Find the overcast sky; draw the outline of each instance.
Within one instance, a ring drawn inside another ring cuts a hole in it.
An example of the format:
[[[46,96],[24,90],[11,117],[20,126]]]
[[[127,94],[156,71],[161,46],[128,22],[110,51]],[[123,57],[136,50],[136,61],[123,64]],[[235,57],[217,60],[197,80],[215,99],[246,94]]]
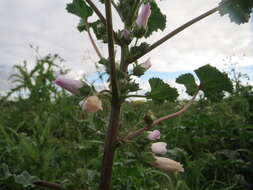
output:
[[[61,57],[65,59],[64,65],[72,70],[71,76],[76,75],[85,74],[92,77],[95,70],[93,63],[98,60],[87,37],[84,33],[79,33],[76,27],[79,21],[77,17],[68,13],[65,9],[66,5],[71,0],[0,0],[0,92],[8,89],[10,85],[7,80],[9,74],[13,71],[12,66],[20,63],[24,60],[28,60],[30,69],[34,61],[34,52],[29,48],[29,44],[39,47],[42,55],[49,53],[58,53]],[[149,72],[141,80],[146,88],[145,80],[153,76],[159,76],[168,81],[176,77],[179,73],[192,71],[202,65],[209,63],[221,69],[225,69],[225,63],[229,63],[229,59],[232,55],[232,62],[238,62],[238,70],[246,73],[253,77],[253,31],[252,22],[239,26],[230,22],[228,16],[220,17],[218,13],[205,19],[189,28],[150,53],[140,60],[141,62],[150,57],[153,65]],[[148,42],[153,42],[190,19],[218,5],[219,0],[179,0],[175,1],[169,0],[163,0],[159,2],[163,13],[167,15],[167,27],[165,31],[154,34]],[[122,29],[119,20],[115,14],[114,19],[114,25],[115,29]],[[106,46],[99,42],[98,44],[103,54],[107,54]]]

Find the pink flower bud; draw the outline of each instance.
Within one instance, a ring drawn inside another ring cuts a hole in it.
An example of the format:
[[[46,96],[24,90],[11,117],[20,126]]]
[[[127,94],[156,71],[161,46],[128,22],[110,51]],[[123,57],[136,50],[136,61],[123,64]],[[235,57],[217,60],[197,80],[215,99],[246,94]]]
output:
[[[80,102],[79,105],[81,106],[82,110],[86,111],[90,113],[94,113],[98,111],[99,110],[103,110],[102,105],[102,103],[100,99],[96,96],[90,96]]]
[[[139,14],[137,19],[136,22],[137,26],[140,28],[146,28],[148,21],[149,18],[151,14],[151,7],[149,3],[145,4],[143,4],[142,7],[140,14]]]
[[[121,37],[123,38],[124,36],[125,39],[129,39],[130,35],[130,33],[128,29],[125,29],[121,31]]]
[[[167,143],[163,142],[156,142],[158,143],[153,143],[151,146],[151,148],[152,152],[156,154],[160,154],[163,155],[167,153],[167,149],[166,146],[167,148]]]
[[[79,80],[76,80],[68,79],[62,76],[58,76],[54,82],[56,84],[72,93],[76,95],[79,95],[80,93],[79,88],[83,87],[84,85],[84,83]]]
[[[152,164],[153,166],[162,170],[166,172],[184,172],[184,169],[181,163],[175,161],[171,159],[162,157],[157,157],[155,156],[156,161],[153,163]]]
[[[141,67],[145,69],[145,71],[149,69],[152,65],[149,57],[145,62],[140,64]]]
[[[156,130],[152,131],[148,131],[149,135],[148,133],[148,139],[151,140],[155,140],[160,139],[160,131],[159,130]]]

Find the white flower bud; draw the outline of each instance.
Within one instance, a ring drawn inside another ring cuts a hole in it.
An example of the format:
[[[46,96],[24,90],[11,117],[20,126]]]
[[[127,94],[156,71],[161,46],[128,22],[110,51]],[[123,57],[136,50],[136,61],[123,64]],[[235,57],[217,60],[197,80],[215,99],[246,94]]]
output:
[[[157,157],[155,156],[156,161],[152,163],[153,166],[166,172],[184,172],[184,169],[181,163],[178,162],[168,158],[161,157]]]
[[[100,99],[96,96],[90,96],[80,102],[79,105],[81,106],[82,110],[86,111],[90,113],[94,113],[98,111],[99,110],[103,110],[102,105],[102,103]]]

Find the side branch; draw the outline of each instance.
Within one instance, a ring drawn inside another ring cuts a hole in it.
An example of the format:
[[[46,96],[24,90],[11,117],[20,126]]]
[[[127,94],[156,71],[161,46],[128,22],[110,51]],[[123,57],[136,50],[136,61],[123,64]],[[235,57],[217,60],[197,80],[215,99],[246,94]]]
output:
[[[188,109],[193,103],[196,98],[199,91],[199,89],[194,95],[190,101],[180,110],[176,112],[162,117],[154,121],[151,125],[147,125],[146,127],[140,129],[129,134],[125,137],[123,138],[123,142],[133,139],[133,138],[138,136],[145,132],[146,131],[154,127],[159,124],[163,121],[171,119],[176,117],[187,111]]]
[[[53,189],[61,190],[62,188],[60,185],[60,184],[50,182],[46,181],[39,181],[34,183],[35,185],[48,188]]]
[[[103,23],[105,26],[107,22],[106,19],[100,11],[92,1],[93,0],[86,0],[86,1],[94,11],[99,18]],[[119,43],[119,41],[116,33],[114,31],[113,34],[116,42]]]
[[[106,20],[102,14],[96,6],[91,0],[86,0],[86,1],[91,7],[97,15],[101,21],[105,24],[106,24]]]
[[[171,38],[182,31],[195,23],[212,14],[218,11],[219,10],[219,6],[217,7],[212,9],[197,17],[193,19],[182,25],[176,29],[165,36],[161,38],[161,39],[154,43],[150,46],[142,53],[129,58],[127,61],[128,65],[129,64],[135,61],[143,56],[157,47]]]
[[[103,57],[100,52],[93,38],[92,39],[92,35],[91,35],[89,27],[88,26],[87,30],[89,38],[97,54],[100,59],[104,58]]]

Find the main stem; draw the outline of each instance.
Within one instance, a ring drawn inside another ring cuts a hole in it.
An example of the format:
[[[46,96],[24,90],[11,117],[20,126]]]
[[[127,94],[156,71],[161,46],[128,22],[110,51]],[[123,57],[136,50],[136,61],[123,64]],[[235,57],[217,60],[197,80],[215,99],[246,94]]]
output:
[[[108,42],[108,46],[110,66],[110,79],[112,92],[111,109],[110,119],[106,137],[105,143],[103,160],[101,174],[101,179],[99,189],[102,190],[110,190],[111,188],[112,175],[112,171],[114,156],[117,140],[116,140],[119,123],[120,110],[121,104],[119,100],[116,69],[115,65],[114,44],[114,35],[112,22],[111,1],[112,0],[106,0],[105,3],[107,27]]]

